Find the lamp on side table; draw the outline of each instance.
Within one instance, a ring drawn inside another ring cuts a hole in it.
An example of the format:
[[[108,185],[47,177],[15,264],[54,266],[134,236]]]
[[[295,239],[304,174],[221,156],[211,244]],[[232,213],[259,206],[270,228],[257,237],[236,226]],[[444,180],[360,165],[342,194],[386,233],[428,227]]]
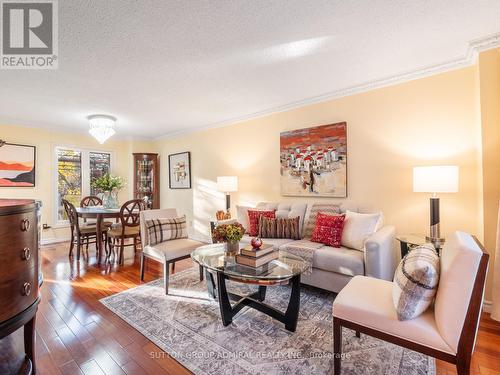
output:
[[[423,167],[413,167],[413,192],[419,192],[432,193],[430,200],[430,235],[426,237],[426,240],[433,243],[437,249],[441,247],[444,241],[440,234],[440,217],[439,198],[436,193],[453,193],[458,192],[458,183],[459,175],[458,166],[423,166]]]
[[[230,208],[230,193],[232,192],[236,192],[238,189],[238,178],[235,176],[219,176],[221,177],[217,177],[217,183],[218,191],[223,192],[226,194],[226,210],[229,214]]]

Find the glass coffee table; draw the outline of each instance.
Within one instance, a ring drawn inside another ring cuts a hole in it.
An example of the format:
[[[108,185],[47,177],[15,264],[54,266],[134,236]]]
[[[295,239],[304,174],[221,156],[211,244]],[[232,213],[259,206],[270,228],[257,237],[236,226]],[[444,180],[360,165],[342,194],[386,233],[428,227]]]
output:
[[[279,258],[263,266],[255,268],[241,265],[235,262],[235,256],[225,254],[225,243],[201,246],[190,255],[194,261],[204,268],[208,291],[211,296],[218,299],[222,321],[224,326],[230,325],[235,315],[245,307],[251,307],[285,324],[287,330],[294,332],[297,326],[300,304],[300,281],[301,273],[307,269],[308,265],[302,258],[283,251],[279,251]],[[267,286],[283,285],[291,284],[291,293],[288,307],[284,313],[264,303]],[[258,285],[258,291],[249,295],[241,296],[227,291],[226,280],[249,284]],[[232,306],[230,300],[238,301]],[[217,285],[214,279],[214,273],[217,280]]]

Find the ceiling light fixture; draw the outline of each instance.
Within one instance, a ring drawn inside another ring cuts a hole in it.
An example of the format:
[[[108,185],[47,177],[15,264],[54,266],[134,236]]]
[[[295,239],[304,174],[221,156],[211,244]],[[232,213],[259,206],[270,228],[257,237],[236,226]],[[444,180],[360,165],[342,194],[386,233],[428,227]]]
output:
[[[117,132],[113,129],[117,120],[115,117],[107,115],[92,115],[87,117],[89,124],[89,133],[101,144],[102,144]]]

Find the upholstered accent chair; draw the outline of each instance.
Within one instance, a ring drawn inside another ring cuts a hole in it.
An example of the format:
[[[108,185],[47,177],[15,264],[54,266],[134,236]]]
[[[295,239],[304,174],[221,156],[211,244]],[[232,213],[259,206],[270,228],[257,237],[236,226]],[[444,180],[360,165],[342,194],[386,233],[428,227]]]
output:
[[[481,310],[489,257],[475,237],[463,232],[455,232],[447,241],[442,250],[440,261],[440,280],[434,305],[417,318],[405,321],[399,321],[392,300],[392,282],[361,276],[354,277],[338,295],[333,304],[334,362],[334,375],[341,374],[342,326],[445,361],[455,364],[459,375],[469,374],[471,358],[473,352]]]
[[[172,265],[172,271],[175,271],[175,262],[184,259],[189,258],[191,253],[198,247],[204,245],[204,243],[187,238],[181,238],[162,242],[152,246],[150,244],[146,222],[148,220],[159,219],[178,218],[177,211],[175,208],[169,208],[165,209],[158,209],[142,211],[140,214],[140,232],[143,248],[141,256],[140,275],[140,281],[144,280],[145,261],[147,259],[159,262],[163,264],[164,276],[164,282],[165,294],[168,294],[169,286],[169,269],[171,263]],[[203,270],[200,265],[200,281],[203,280]]]

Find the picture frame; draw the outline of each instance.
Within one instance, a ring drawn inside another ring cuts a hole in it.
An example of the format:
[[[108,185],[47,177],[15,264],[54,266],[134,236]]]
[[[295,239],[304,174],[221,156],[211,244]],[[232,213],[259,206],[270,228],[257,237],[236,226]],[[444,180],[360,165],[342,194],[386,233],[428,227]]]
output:
[[[0,140],[0,187],[7,187],[11,188],[16,187],[36,187],[36,146],[20,144],[10,143]]]
[[[280,168],[281,196],[287,196],[347,198],[347,122],[339,122],[282,132],[280,136]]]
[[[188,152],[184,152],[172,154],[168,155],[169,179],[169,189],[191,189],[191,158],[189,150]]]

